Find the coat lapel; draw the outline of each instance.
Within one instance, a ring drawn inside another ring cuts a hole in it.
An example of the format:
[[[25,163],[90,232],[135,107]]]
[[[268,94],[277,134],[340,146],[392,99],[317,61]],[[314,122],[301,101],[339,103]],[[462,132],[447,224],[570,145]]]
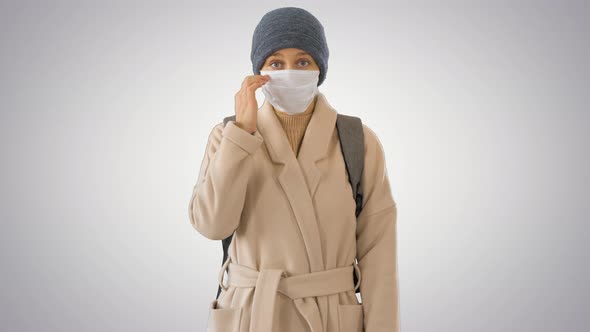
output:
[[[337,113],[329,104],[323,94],[319,91],[315,108],[303,138],[298,156],[296,156],[290,145],[287,137],[268,99],[265,100],[258,113],[257,127],[264,138],[264,142],[272,161],[282,166],[278,176],[278,180],[288,199],[295,216],[305,244],[310,264],[310,272],[325,270],[321,245],[321,240],[313,203],[313,198],[321,178],[321,172],[315,164],[327,154],[328,147],[335,128]]]

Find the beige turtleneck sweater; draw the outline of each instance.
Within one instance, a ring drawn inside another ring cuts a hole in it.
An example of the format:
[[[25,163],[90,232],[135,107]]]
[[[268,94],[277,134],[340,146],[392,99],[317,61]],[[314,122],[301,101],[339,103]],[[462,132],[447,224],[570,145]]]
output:
[[[289,142],[296,156],[298,155],[301,143],[306,130],[307,126],[310,121],[312,116],[315,109],[315,105],[302,113],[296,114],[289,114],[276,109],[273,106],[273,109],[285,132]],[[316,98],[314,102],[318,99]]]

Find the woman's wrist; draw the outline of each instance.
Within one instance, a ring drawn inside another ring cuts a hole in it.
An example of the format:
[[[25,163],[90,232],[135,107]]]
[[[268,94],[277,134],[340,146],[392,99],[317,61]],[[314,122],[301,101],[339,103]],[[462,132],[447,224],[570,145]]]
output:
[[[242,126],[239,122],[235,121],[236,126],[246,131],[252,135],[255,135],[256,129],[252,130],[247,129]]]

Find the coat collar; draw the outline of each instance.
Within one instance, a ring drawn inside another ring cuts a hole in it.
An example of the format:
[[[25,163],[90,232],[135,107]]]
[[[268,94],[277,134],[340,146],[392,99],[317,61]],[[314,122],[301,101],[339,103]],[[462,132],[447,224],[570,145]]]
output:
[[[315,163],[327,154],[328,147],[336,125],[337,111],[331,106],[322,92],[318,92],[317,98],[314,110],[303,137],[298,155],[296,156],[290,144],[282,126],[275,113],[272,104],[266,98],[258,113],[258,125],[268,149],[269,154],[273,162],[288,165],[297,168],[301,168],[307,184],[309,193],[313,197],[321,178],[321,174]],[[285,168],[284,167],[282,175],[284,177]]]
[[[258,113],[257,128],[262,136],[272,162],[282,165],[278,175],[278,180],[292,208],[304,241],[310,265],[310,272],[324,270],[323,252],[321,244],[321,234],[316,217],[313,198],[322,176],[321,172],[316,163],[328,154],[329,144],[336,128],[337,111],[329,104],[326,98],[322,93],[318,92],[314,111],[305,131],[298,157],[293,151],[285,132],[268,99],[265,100]]]

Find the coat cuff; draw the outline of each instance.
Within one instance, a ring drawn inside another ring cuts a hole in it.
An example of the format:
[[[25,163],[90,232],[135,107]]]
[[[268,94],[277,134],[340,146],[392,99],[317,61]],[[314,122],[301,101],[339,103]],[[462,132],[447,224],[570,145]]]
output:
[[[245,130],[237,126],[234,121],[228,121],[222,132],[222,136],[228,139],[237,145],[250,154],[253,154],[259,147],[263,141],[263,138],[257,134],[257,131],[253,134],[249,133]]]

